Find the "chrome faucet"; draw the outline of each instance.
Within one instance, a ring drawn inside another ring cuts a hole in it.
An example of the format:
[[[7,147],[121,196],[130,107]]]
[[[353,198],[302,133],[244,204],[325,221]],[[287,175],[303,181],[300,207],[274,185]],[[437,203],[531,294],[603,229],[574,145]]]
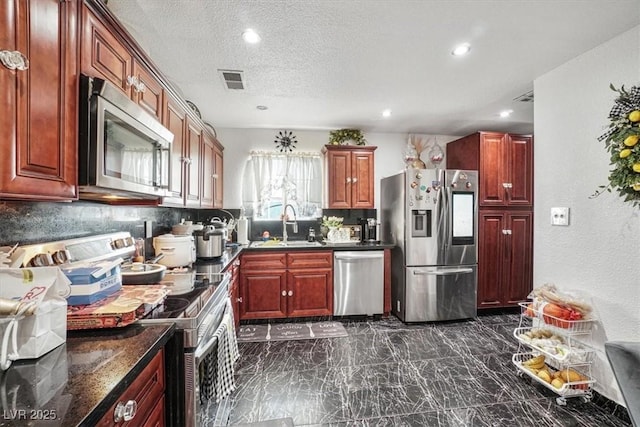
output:
[[[283,209],[282,218],[282,227],[283,225],[282,239],[283,243],[287,243],[288,239],[287,224],[293,224],[293,232],[294,234],[298,233],[298,227],[295,209],[291,204],[285,204]],[[293,213],[293,221],[288,221],[288,217],[286,212],[288,207],[290,207]]]

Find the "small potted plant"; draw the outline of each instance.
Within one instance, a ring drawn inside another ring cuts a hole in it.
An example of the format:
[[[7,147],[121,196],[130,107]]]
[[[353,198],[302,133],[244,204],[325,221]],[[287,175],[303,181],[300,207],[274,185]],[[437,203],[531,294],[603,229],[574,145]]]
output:
[[[356,145],[366,145],[366,140],[361,130],[357,129],[338,129],[330,132],[329,137],[329,145],[347,145],[351,144]]]

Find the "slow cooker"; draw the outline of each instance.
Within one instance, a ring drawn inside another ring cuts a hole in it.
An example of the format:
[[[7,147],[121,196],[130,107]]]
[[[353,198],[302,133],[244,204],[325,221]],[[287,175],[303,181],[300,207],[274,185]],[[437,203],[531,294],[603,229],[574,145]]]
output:
[[[171,234],[166,234],[153,238],[153,245],[156,255],[163,254],[165,255],[157,262],[170,268],[189,266],[196,260],[196,251],[194,239],[192,235],[184,235],[179,236]]]
[[[223,255],[225,250],[226,245],[227,229],[216,225],[217,224],[205,225],[202,230],[194,232],[196,244],[197,257],[205,259],[217,258]]]

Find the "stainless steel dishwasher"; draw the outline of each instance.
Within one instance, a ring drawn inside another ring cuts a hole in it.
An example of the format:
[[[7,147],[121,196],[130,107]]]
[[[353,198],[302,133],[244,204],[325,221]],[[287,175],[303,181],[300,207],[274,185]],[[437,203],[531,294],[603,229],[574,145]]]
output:
[[[334,251],[334,315],[340,316],[351,315],[367,315],[382,314],[384,306],[384,250],[379,250],[365,251]]]

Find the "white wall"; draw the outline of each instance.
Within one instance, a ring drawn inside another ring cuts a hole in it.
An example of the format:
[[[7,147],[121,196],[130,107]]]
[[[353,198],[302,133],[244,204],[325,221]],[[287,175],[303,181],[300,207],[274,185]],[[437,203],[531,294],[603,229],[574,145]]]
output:
[[[607,361],[603,345],[606,340],[640,341],[640,209],[634,208],[615,193],[605,193],[594,200],[589,197],[600,185],[606,185],[609,168],[609,154],[597,139],[609,122],[607,117],[617,94],[609,89],[609,84],[629,87],[640,84],[640,27],[631,30],[543,75],[534,82],[535,145],[534,277],[534,286],[552,282],[562,289],[576,289],[590,295],[600,321],[594,334],[594,343],[599,352],[593,371],[596,381],[596,390],[611,399],[624,404]],[[570,226],[550,226],[550,207],[570,207]]]
[[[275,150],[275,137],[279,130],[269,129],[237,129],[223,128],[217,130],[217,136],[224,146],[224,195],[223,206],[228,209],[236,209],[241,207],[241,186],[243,169],[250,150],[261,150],[270,151]],[[382,178],[404,170],[403,155],[409,134],[403,133],[364,133],[368,145],[377,146],[375,153],[375,205],[379,210],[379,182]],[[297,147],[294,151],[319,152],[328,141],[330,131],[292,130],[298,142]],[[457,138],[452,136],[424,136],[428,140],[429,146],[422,154],[423,161],[427,162],[427,155],[432,143],[436,140],[444,150],[447,142]]]

